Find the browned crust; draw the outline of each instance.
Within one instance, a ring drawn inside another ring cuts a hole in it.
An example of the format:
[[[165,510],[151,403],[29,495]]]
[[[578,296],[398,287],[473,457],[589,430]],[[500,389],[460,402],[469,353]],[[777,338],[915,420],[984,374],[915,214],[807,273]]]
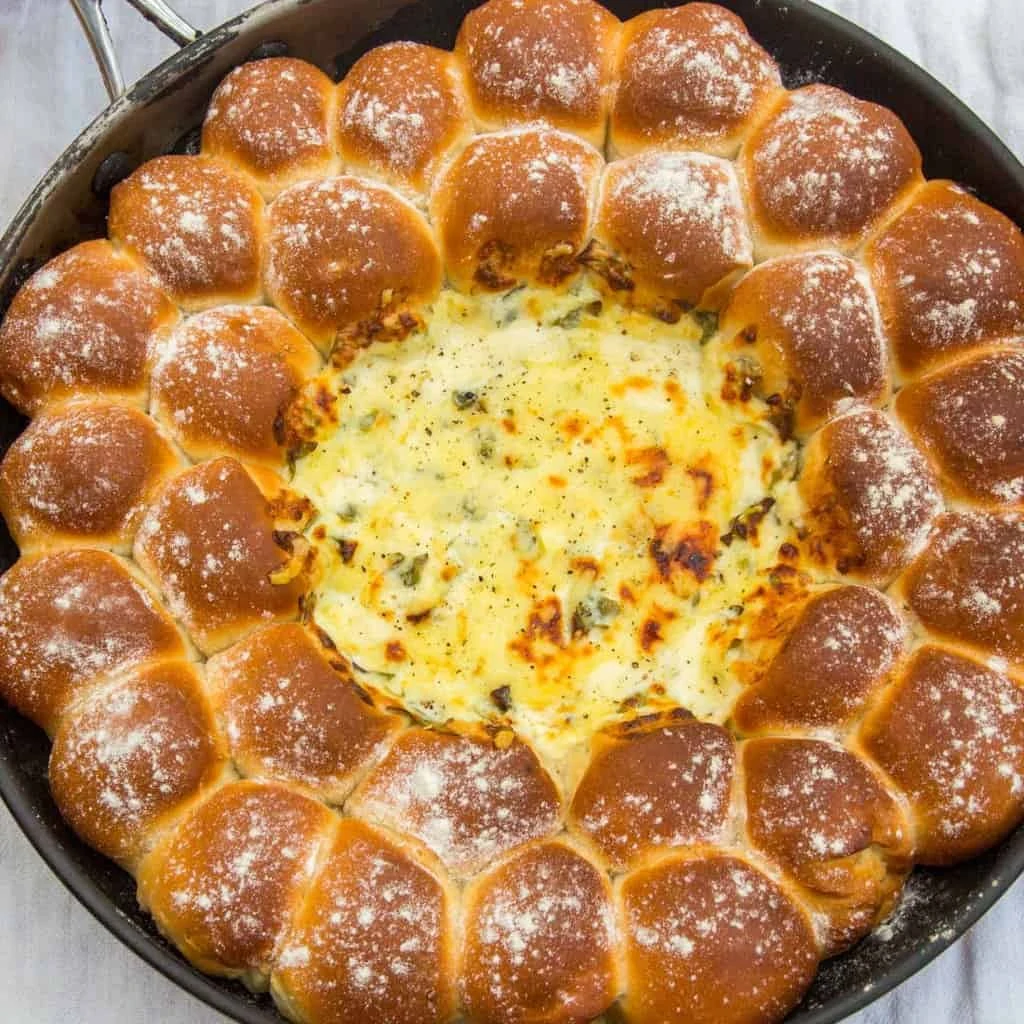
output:
[[[915,375],[984,342],[1024,333],[1024,238],[1014,222],[949,181],[930,181],[915,194],[909,207],[872,239],[865,253],[898,363],[905,374]]]
[[[196,670],[184,662],[170,661],[130,671],[113,685],[89,694],[64,718],[54,738],[48,772],[53,796],[62,814],[83,839],[99,851],[131,868],[173,816],[223,774],[227,755]]]
[[[504,290],[524,279],[553,285],[576,271],[575,259],[589,240],[594,194],[603,160],[597,151],[570,135],[548,129],[526,128],[477,137],[451,163],[435,183],[431,198],[431,217],[439,235],[449,278],[459,287]]]
[[[756,362],[759,376],[755,392],[772,405],[774,413],[790,416],[796,433],[805,434],[819,426],[841,406],[853,399],[875,406],[887,397],[889,389],[888,352],[877,305],[865,275],[852,260],[827,251],[775,258],[759,265],[739,282],[722,313],[719,330],[727,352]]]
[[[103,393],[139,404],[145,404],[152,343],[175,323],[179,314],[169,298],[160,291],[151,277],[126,255],[118,253],[108,241],[83,242],[50,260],[18,291],[0,326],[0,391],[15,407],[31,416],[50,401]]]
[[[148,265],[169,295],[186,309],[198,309],[233,301],[249,302],[260,296],[263,200],[249,179],[220,162],[204,156],[165,156],[152,159],[115,187],[111,195],[108,229],[111,240]]]
[[[335,838],[288,932],[271,981],[276,1002],[294,1019],[332,1024],[442,1024],[452,1018],[456,1006],[455,975],[454,892],[436,864],[406,841],[398,841],[362,822],[350,819],[340,821]]]
[[[465,66],[470,99],[478,121],[488,129],[540,121],[580,135],[597,146],[603,143],[619,23],[615,16],[591,0],[490,0],[465,16],[454,49]]]
[[[229,454],[243,460],[282,466],[287,456],[284,424],[289,405],[304,383],[321,365],[315,348],[282,314],[271,308],[259,306],[227,306],[201,313],[182,324],[159,348],[152,379],[152,412],[192,459],[202,459]]]
[[[899,679],[867,719],[860,734],[861,745],[905,793],[912,807],[917,861],[940,866],[965,860],[996,844],[1024,818],[1024,689],[1018,681],[950,649],[929,645],[918,649]]]
[[[263,986],[291,918],[299,904],[318,856],[336,828],[336,816],[320,803],[281,785],[241,780],[221,787],[195,809],[142,861],[138,874],[140,903],[151,913],[161,930],[193,964],[206,973],[246,978],[251,984]]]
[[[937,466],[946,489],[954,495],[989,507],[1024,508],[1024,350],[997,348],[967,358],[903,388],[897,397],[895,410],[919,444]]]
[[[605,873],[563,841],[529,845],[474,880],[464,894],[464,936],[460,977],[462,1000],[470,1019],[481,1024],[573,1024],[598,1018],[619,994],[612,888]]]
[[[813,437],[806,450],[799,487],[806,503],[812,555],[842,572],[880,585],[888,581],[910,560],[924,541],[930,524],[943,508],[934,472],[921,452],[895,423],[881,412],[863,410],[833,420]]]
[[[292,623],[266,627],[208,661],[208,680],[215,707],[229,739],[233,758],[244,775],[269,778],[296,784],[331,802],[339,804],[353,787],[359,773],[382,754],[388,741],[400,726],[402,719],[379,710],[372,695],[357,685],[346,661],[323,648],[303,625]]]
[[[372,769],[345,806],[350,813],[416,837],[437,854],[450,870],[459,875],[471,874],[504,853],[532,839],[543,837],[557,830],[560,814],[560,794],[532,748],[508,731],[492,735],[480,726],[458,726],[449,731],[415,728],[400,734],[382,761]]]
[[[99,400],[49,406],[9,448],[0,467],[0,509],[16,542],[23,551],[67,545],[106,546],[127,554],[147,505],[159,487],[183,465],[180,459],[151,418],[133,407]]]
[[[690,719],[674,721],[659,718],[634,728],[609,727],[592,738],[590,761],[578,785],[569,810],[570,827],[596,846],[614,869],[621,870],[652,850],[720,840],[732,804],[732,785],[735,755],[733,739],[723,727]]]
[[[222,458],[203,463],[180,474],[164,488],[144,518],[134,545],[135,560],[159,584],[169,608],[191,633],[199,649],[208,654],[227,646],[260,624],[296,618],[307,581],[301,565],[293,575],[287,569],[294,556],[287,548],[288,539],[276,534],[272,507],[250,475],[234,459]]]
[[[628,1024],[663,1024],[667,1021],[685,1021],[689,1024],[740,1024],[781,1019],[799,1000],[815,974],[819,953],[810,921],[786,891],[742,858],[705,847],[696,847],[658,859],[621,879],[618,892],[625,950],[626,991],[622,1006]]]
[[[753,257],[749,231],[734,169],[729,162],[702,154],[652,151],[609,164],[604,175],[595,234],[626,266],[633,286],[650,300],[678,301],[687,306],[718,307],[736,277],[751,266]]]
[[[921,155],[900,119],[889,109],[857,99],[832,86],[810,85],[792,92],[750,135],[740,155],[740,165],[758,235],[756,242],[760,256],[781,245],[800,246],[830,244],[845,250],[853,249],[865,235],[907,191],[921,182]]]
[[[67,550],[21,558],[0,580],[0,694],[16,708],[52,734],[69,705],[101,676],[163,657],[181,657],[185,652],[182,638],[147,586],[138,581],[129,564],[109,553],[93,550]]]
[[[936,635],[977,647],[986,652],[1024,664],[1024,520],[1018,515],[952,513],[941,517],[927,546],[898,582],[899,594],[925,628]]]
[[[753,846],[799,882],[806,900],[827,920],[824,939],[825,955],[836,954],[870,931],[892,907],[910,865],[912,834],[899,806],[867,764],[839,745],[812,739],[766,738],[745,741],[740,751],[746,806],[746,835]]]
[[[858,715],[885,680],[905,649],[907,628],[895,604],[871,588],[856,586],[837,586],[809,597],[776,654],[770,660],[762,676],[740,695],[733,710],[732,723],[743,733],[791,727],[816,728],[842,728]]]
[[[346,166],[373,174],[421,193],[427,189],[447,151],[472,136],[472,128],[459,61],[449,52],[415,42],[397,42],[376,47],[359,58],[340,85],[335,130],[338,149]]]
[[[347,175],[322,181],[299,184],[282,193],[269,208],[266,286],[270,298],[323,350],[329,350],[338,331],[395,306],[430,301],[441,285],[441,264],[435,240],[423,216],[389,188]]]
[[[219,158],[252,176],[263,193],[270,197],[297,180],[328,175],[336,163],[331,137],[330,124],[336,91],[330,79],[314,65],[294,58],[282,57],[247,62],[233,69],[219,84],[210,102],[202,130],[202,153]]]
[[[690,3],[675,8],[645,11],[623,24],[617,64],[616,88],[610,121],[610,146],[618,156],[652,146],[672,148],[697,148],[722,156],[732,156],[761,111],[782,91],[779,71],[771,56],[750,37],[741,18],[716,4]]]

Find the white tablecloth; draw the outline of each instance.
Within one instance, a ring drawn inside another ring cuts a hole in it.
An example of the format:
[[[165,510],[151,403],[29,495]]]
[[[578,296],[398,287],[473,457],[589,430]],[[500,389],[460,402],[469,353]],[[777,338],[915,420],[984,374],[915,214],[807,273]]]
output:
[[[8,1024],[130,1024],[153,1020],[165,1024],[214,1024],[225,1020],[173,986],[114,940],[69,896],[30,847],[4,809],[0,811],[0,1019]],[[5,143],[0,149],[0,222],[6,223],[35,182],[73,137],[104,106],[105,98],[70,6],[63,0],[0,0],[0,125]],[[926,67],[978,112],[1023,157],[1024,151],[1024,4],[1021,0],[826,0],[826,4],[883,38]],[[973,930],[922,973],[854,1019],[857,1024],[1017,1024],[1024,1021],[1024,884],[1018,884]],[[120,0],[107,0],[108,15],[129,82],[169,53],[172,47]],[[242,0],[175,0],[177,9],[199,27],[212,27],[248,5]]]

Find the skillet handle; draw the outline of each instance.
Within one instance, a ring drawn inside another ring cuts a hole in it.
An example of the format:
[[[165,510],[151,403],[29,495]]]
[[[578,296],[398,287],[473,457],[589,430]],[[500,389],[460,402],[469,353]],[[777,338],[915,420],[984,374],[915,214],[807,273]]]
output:
[[[102,0],[70,0],[90,44],[110,99],[115,100],[125,92],[125,85],[107,23],[102,10]],[[180,46],[185,46],[199,38],[203,34],[178,15],[162,0],[127,0],[130,4],[161,31]]]

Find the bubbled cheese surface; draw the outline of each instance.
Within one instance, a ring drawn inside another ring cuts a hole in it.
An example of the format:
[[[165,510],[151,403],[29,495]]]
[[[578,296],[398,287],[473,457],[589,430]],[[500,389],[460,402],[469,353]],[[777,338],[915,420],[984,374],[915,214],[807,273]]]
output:
[[[321,512],[312,529],[320,573],[314,617],[365,677],[432,720],[501,718],[557,759],[623,709],[683,705],[700,717],[723,720],[741,684],[731,676],[719,629],[774,562],[798,508],[788,471],[794,454],[770,426],[743,419],[718,399],[719,381],[701,345],[701,325],[685,315],[677,324],[602,303],[582,284],[564,294],[520,289],[495,298],[444,292],[426,316],[426,329],[397,344],[373,344],[345,367],[325,369],[315,390],[337,397],[313,452],[298,461],[294,483]],[[768,496],[777,499],[757,538],[727,546],[720,541],[732,519]]]

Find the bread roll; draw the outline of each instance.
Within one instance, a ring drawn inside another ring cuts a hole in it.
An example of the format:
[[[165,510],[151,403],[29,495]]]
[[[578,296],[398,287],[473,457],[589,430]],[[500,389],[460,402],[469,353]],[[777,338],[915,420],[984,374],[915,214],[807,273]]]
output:
[[[185,309],[195,310],[230,302],[253,302],[261,296],[260,270],[263,241],[263,201],[250,180],[220,162],[201,156],[162,156],[149,161],[116,186],[111,194],[108,228],[111,240],[148,265],[169,295]]]
[[[147,400],[149,370],[153,346],[178,320],[178,310],[144,270],[105,240],[81,243],[51,260],[28,280],[15,296],[0,326],[0,391],[18,410],[32,416],[51,401],[102,394],[119,397],[142,406]]]
[[[253,179],[265,197],[271,198],[288,185],[305,179],[325,177],[335,172],[337,163],[330,131],[335,105],[335,87],[329,78],[314,65],[291,57],[277,57],[247,62],[233,69],[220,83],[210,102],[202,128],[202,152],[240,169]]]
[[[68,707],[103,676],[160,659],[184,656],[186,648],[174,624],[130,564],[109,553],[95,550],[66,550],[23,557],[0,578],[0,695],[52,735]]]
[[[398,736],[382,762],[372,769],[347,803],[346,809],[357,816],[416,837],[432,850],[457,875],[472,875],[502,854],[526,842],[557,831],[561,808],[559,791],[531,747],[507,730],[492,735],[482,727],[455,726],[449,731],[414,727]]]
[[[88,400],[48,407],[9,448],[0,465],[0,509],[19,548],[25,552],[63,546],[102,546],[127,554],[147,506],[161,485],[185,465],[155,423],[139,409],[106,400]]]

